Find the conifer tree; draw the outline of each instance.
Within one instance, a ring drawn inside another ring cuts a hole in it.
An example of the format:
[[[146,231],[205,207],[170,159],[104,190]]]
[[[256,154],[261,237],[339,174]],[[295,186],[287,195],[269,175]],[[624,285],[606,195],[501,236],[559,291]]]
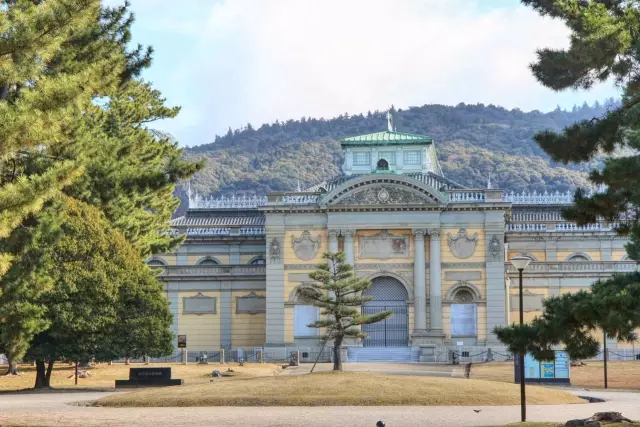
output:
[[[74,173],[83,179],[67,180],[63,189],[53,188],[49,203],[41,198],[34,202],[47,211],[41,215],[31,210],[19,219],[20,228],[0,236],[0,251],[13,259],[11,269],[5,268],[7,278],[0,278],[0,339],[9,358],[13,361],[21,359],[29,348],[30,340],[37,335],[40,343],[51,326],[46,319],[47,306],[41,298],[58,284],[48,278],[46,253],[55,242],[58,231],[50,215],[64,216],[64,210],[50,208],[62,197],[95,206],[114,232],[120,232],[136,250],[138,263],[145,268],[142,258],[153,252],[171,250],[183,239],[169,232],[168,222],[179,201],[173,197],[174,185],[200,168],[200,164],[181,161],[182,152],[172,138],[148,128],[149,124],[157,120],[174,117],[180,109],[166,107],[160,93],[138,77],[142,69],[150,65],[152,49],[139,47],[128,49],[133,19],[127,4],[121,7],[103,9],[72,29],[48,60],[48,73],[70,75],[93,67],[108,58],[107,68],[111,74],[104,76],[104,88],[96,84],[88,94],[86,103],[72,105],[79,106],[77,114],[60,125],[60,130],[50,144],[41,144],[36,149],[20,149],[1,166],[4,178],[9,174],[9,183],[0,188],[0,206],[4,200],[13,201],[11,193],[16,191],[13,181],[39,184],[39,179],[60,164],[71,165]],[[152,294],[161,300],[147,303],[148,311],[134,311],[157,329],[147,329],[148,334],[170,337],[164,311],[160,308],[165,301],[162,292]],[[148,292],[132,293],[128,301],[136,295],[147,296],[153,287],[146,278],[133,286],[142,286],[146,283]],[[0,213],[12,218],[10,211],[0,209]],[[158,353],[152,348],[147,348],[147,354]],[[47,4],[55,4],[55,0],[47,0]]]
[[[103,95],[115,85],[124,61],[117,56],[95,58],[91,63],[76,64],[72,69],[50,67],[64,52],[64,47],[74,35],[96,21],[100,10],[100,0],[48,0],[44,2],[25,0],[0,0],[0,142],[0,238],[5,237],[28,215],[41,209],[45,201],[54,197],[66,186],[79,176],[83,168],[73,160],[51,161],[49,167],[38,174],[28,177],[20,174],[20,160],[64,140],[69,126],[79,119],[94,97]],[[6,272],[12,259],[11,255],[0,249],[0,275]]]
[[[537,134],[534,139],[556,161],[570,163],[586,162],[601,154],[607,155],[602,169],[591,171],[590,182],[606,190],[589,196],[583,188],[576,191],[574,205],[563,212],[565,218],[580,225],[593,224],[602,219],[617,224],[617,232],[631,238],[625,249],[632,260],[640,261],[640,177],[638,173],[640,162],[640,96],[640,5],[636,1],[616,0],[569,1],[547,0],[523,0],[524,4],[531,6],[541,14],[563,20],[572,32],[570,48],[566,49],[543,49],[538,52],[538,61],[531,66],[534,76],[545,86],[557,91],[568,89],[589,89],[596,83],[613,79],[623,91],[622,105],[607,103],[609,110],[604,116],[578,122],[559,133],[548,131]],[[543,315],[530,324],[496,329],[497,336],[515,352],[531,351],[540,358],[550,358],[552,345],[564,344],[572,358],[595,356],[599,346],[592,333],[603,329],[607,337],[624,341],[635,340],[634,329],[640,327],[640,275],[633,273],[616,276],[596,283],[589,292],[553,297],[545,301]],[[624,151],[624,156],[615,155]]]
[[[308,327],[319,328],[327,328],[323,338],[326,342],[333,341],[334,362],[333,371],[342,371],[341,347],[345,337],[366,338],[366,334],[362,332],[359,326],[378,322],[392,316],[393,312],[388,310],[372,315],[361,314],[360,306],[373,298],[361,294],[371,286],[371,281],[355,276],[352,266],[345,262],[345,253],[325,252],[322,257],[328,262],[318,264],[315,270],[308,275],[315,282],[309,286],[300,289],[300,295],[312,302],[312,304],[321,309],[321,315],[326,317],[308,325]]]

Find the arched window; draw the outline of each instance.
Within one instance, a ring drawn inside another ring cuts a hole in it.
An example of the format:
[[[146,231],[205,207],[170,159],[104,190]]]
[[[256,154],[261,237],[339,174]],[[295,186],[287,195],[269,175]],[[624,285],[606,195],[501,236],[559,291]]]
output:
[[[166,266],[166,264],[163,260],[155,258],[148,261],[147,264],[150,268],[162,268]]]
[[[572,255],[569,257],[567,259],[568,262],[577,262],[590,261],[590,259],[586,256],[582,254],[574,254],[576,255]]]
[[[477,305],[474,300],[473,293],[468,289],[462,287],[455,292],[453,299],[455,301],[451,305],[451,313],[450,317],[451,325],[451,336],[477,336]]]
[[[385,170],[383,171],[389,170],[389,162],[385,159],[380,159],[377,163],[377,170]]]
[[[207,257],[202,259],[198,262],[198,265],[204,265],[202,266],[211,265],[218,265],[220,264],[219,261],[211,257]]]
[[[252,265],[262,265],[266,264],[266,262],[265,258],[260,256],[261,257],[256,257],[250,260],[249,264]]]

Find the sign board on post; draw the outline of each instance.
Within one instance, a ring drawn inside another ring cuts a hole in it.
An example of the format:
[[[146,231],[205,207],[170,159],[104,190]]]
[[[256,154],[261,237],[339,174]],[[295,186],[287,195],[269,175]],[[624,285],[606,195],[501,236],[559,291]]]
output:
[[[462,347],[464,344],[464,342],[460,341],[458,341],[457,344],[458,347]]]
[[[187,336],[185,335],[178,335],[178,348],[186,348],[187,346]]]
[[[525,355],[525,380],[529,383],[536,383],[559,384],[570,385],[570,375],[569,368],[570,364],[568,354],[564,351],[555,351],[555,356],[553,361],[539,361],[534,358],[532,354]],[[515,382],[520,383],[519,357],[517,357],[514,364],[515,372]]]

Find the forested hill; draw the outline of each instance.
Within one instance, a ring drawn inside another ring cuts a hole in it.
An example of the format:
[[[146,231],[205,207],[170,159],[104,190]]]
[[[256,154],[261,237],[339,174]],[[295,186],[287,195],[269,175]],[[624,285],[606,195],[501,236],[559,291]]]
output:
[[[614,100],[610,100],[604,105],[574,107],[572,111],[557,110],[547,113],[509,110],[491,105],[459,105],[454,107],[441,105],[428,105],[397,110],[394,116],[397,131],[424,134],[434,137],[444,175],[468,187],[485,187],[489,176],[494,186],[511,190],[564,191],[573,187],[587,185],[586,172],[595,165],[576,167],[553,164],[531,138],[536,132],[546,129],[558,130],[578,120],[601,116]],[[344,137],[387,130],[386,112],[377,112],[355,115],[344,114],[330,120],[305,118],[261,125],[258,129],[248,124],[244,129],[232,131],[223,136],[216,136],[214,142],[186,149],[186,156],[206,159],[208,165],[192,180],[192,186],[202,194],[228,195],[232,193],[261,194],[271,191],[295,190],[299,182],[303,188],[338,175],[342,159],[339,141]]]

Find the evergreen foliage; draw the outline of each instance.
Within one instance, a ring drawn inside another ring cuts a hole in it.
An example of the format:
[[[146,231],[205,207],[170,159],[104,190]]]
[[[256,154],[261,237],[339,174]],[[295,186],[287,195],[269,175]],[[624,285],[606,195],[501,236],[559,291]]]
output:
[[[366,334],[361,331],[360,325],[376,323],[389,317],[394,314],[388,310],[372,315],[361,314],[360,307],[364,302],[371,301],[371,297],[363,296],[362,292],[371,287],[371,281],[356,277],[352,266],[345,262],[345,254],[341,253],[325,252],[322,258],[328,261],[317,265],[315,270],[308,275],[314,282],[309,286],[300,288],[300,295],[317,307],[321,309],[321,315],[326,317],[307,326],[309,327],[326,329],[323,338],[326,342],[333,341],[334,361],[333,371],[342,371],[342,361],[340,350],[345,337],[365,338]]]
[[[555,160],[567,164],[588,162],[604,154],[603,168],[594,170],[589,175],[590,183],[599,186],[604,186],[605,190],[589,198],[581,188],[576,193],[576,204],[563,212],[564,217],[581,225],[595,223],[600,218],[620,223],[617,232],[631,236],[626,248],[631,259],[640,261],[640,228],[638,213],[640,202],[639,150],[640,146],[640,6],[638,2],[622,0],[576,1],[522,0],[543,15],[563,20],[572,31],[570,48],[561,50],[543,49],[538,52],[538,61],[530,67],[537,79],[544,85],[555,90],[589,88],[598,82],[613,79],[623,90],[622,104],[610,107],[606,113],[583,120],[569,126],[559,133],[548,130],[537,134],[534,140]],[[591,291],[551,298],[545,301],[543,314],[530,324],[496,329],[497,336],[515,352],[531,351],[539,359],[551,359],[551,346],[563,344],[572,358],[592,357],[598,352],[599,342],[592,336],[602,330],[606,337],[626,341],[636,340],[634,332],[640,325],[640,273],[615,275],[612,279],[600,281],[593,285]]]
[[[0,196],[0,272],[6,275],[0,278],[0,340],[9,360],[16,361],[27,355],[38,362],[38,386],[46,386],[44,362],[52,363],[59,357],[79,358],[170,353],[170,318],[159,282],[144,264],[144,258],[153,252],[169,251],[183,240],[171,233],[167,222],[180,201],[172,197],[176,183],[190,176],[202,164],[185,161],[173,138],[148,128],[151,122],[176,116],[180,109],[165,106],[162,95],[139,77],[141,70],[150,65],[152,49],[140,47],[128,50],[133,18],[128,6],[100,8],[100,1],[52,0],[41,2],[18,0],[2,3],[0,10],[0,31],[6,31],[9,46],[22,46],[27,50],[14,49],[15,59],[3,62],[0,54],[0,89],[9,94],[0,100],[0,139],[15,137],[14,147],[2,152]],[[113,252],[99,252],[82,270],[74,270],[87,255],[86,248],[98,251],[106,249],[101,238],[128,255],[128,278],[104,265]],[[95,236],[74,222],[78,209],[100,228]],[[68,305],[56,306],[58,294],[79,304],[74,312]],[[41,62],[38,75],[21,75],[32,62]],[[47,45],[35,35],[41,32],[58,34]],[[53,85],[58,80],[66,84],[72,78],[73,91]],[[18,137],[27,125],[37,136]],[[58,276],[67,269],[74,271],[67,277]],[[26,44],[33,33],[33,48]],[[50,88],[37,86],[50,80]],[[6,40],[0,37],[0,53]],[[68,256],[56,257],[56,250]],[[118,326],[111,321],[120,318]],[[86,290],[81,296],[76,289]]]
[[[172,351],[172,338],[169,328],[172,318],[161,284],[156,278],[154,272],[144,264],[140,255],[120,232],[110,226],[97,208],[66,197],[61,202],[53,204],[43,210],[38,219],[38,228],[58,229],[56,242],[40,242],[41,238],[50,239],[52,233],[36,233],[33,248],[42,248],[37,255],[49,262],[38,261],[32,276],[46,281],[48,285],[35,297],[23,298],[39,310],[38,316],[29,316],[28,319],[37,319],[47,326],[39,329],[33,340],[21,340],[28,345],[27,357],[43,367],[46,360],[51,365],[57,360],[64,359],[86,362],[93,358],[103,361],[122,356],[138,357],[146,354],[153,355],[167,354]],[[49,379],[38,375],[35,387],[49,387]],[[13,329],[2,327],[2,333],[12,334]]]
[[[115,86],[123,63],[117,56],[95,58],[90,62],[79,63],[70,68],[52,66],[76,33],[97,21],[100,9],[100,0],[49,0],[42,2],[23,0],[0,0],[0,102],[0,206],[0,238],[5,237],[28,215],[41,209],[45,201],[55,197],[61,189],[77,178],[82,168],[73,161],[53,161],[46,170],[29,177],[21,176],[16,165],[20,158],[45,149],[65,138],[69,127],[79,119],[94,97],[103,95]],[[0,250],[0,274],[7,272],[12,256]]]

